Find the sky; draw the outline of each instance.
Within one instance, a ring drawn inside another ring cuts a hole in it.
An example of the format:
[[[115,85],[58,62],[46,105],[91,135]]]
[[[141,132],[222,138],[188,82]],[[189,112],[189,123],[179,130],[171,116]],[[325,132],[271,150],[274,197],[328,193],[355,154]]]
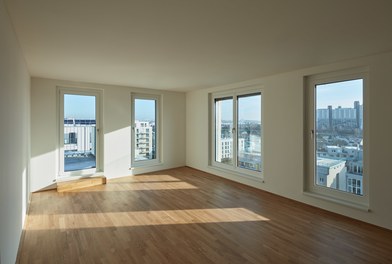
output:
[[[95,119],[95,100],[96,100],[95,96],[76,95],[70,94],[65,94],[64,97],[64,117],[66,118],[85,119]]]
[[[87,119],[95,119],[95,96],[76,95],[70,94],[64,94],[64,118]],[[155,121],[155,100],[135,99],[135,108],[136,120],[145,121]]]
[[[238,108],[238,120],[248,120],[261,121],[261,95],[256,95],[258,96],[253,96],[239,97]],[[233,115],[233,99],[228,99],[226,100],[221,100],[221,107],[222,109],[221,114],[222,120],[229,121],[233,120],[232,114]]]
[[[261,121],[261,95],[256,95],[254,96],[240,97],[238,100],[238,119],[239,121],[244,120],[248,120]]]
[[[327,108],[329,104],[332,105],[332,108],[337,108],[339,105],[343,108],[353,108],[354,104],[354,101],[358,101],[363,104],[363,79],[358,79],[356,80],[352,80],[341,82],[324,84],[316,86],[316,97],[317,99],[316,104],[316,108],[319,109]]]
[[[135,119],[141,121],[155,121],[155,100],[149,99],[135,99]]]
[[[361,79],[341,82],[324,84],[316,86],[316,109],[327,108],[329,104],[334,108],[339,106],[352,108],[355,101],[359,101],[361,105],[363,102],[363,80]],[[95,96],[76,95],[66,94],[64,97],[64,118],[90,119],[95,119]],[[239,120],[261,120],[260,111],[254,111],[261,108],[261,95],[255,96],[239,97],[239,106],[238,114]],[[135,101],[135,115],[136,120],[145,121],[151,121],[155,120],[155,100],[137,99]],[[232,120],[232,99],[222,101],[222,120]]]

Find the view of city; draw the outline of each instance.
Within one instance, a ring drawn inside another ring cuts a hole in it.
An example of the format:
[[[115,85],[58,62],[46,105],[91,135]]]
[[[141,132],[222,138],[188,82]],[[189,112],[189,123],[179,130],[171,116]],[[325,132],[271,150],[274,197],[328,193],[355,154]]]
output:
[[[135,161],[151,160],[157,158],[156,153],[156,100],[152,99],[135,99],[134,106],[134,115],[135,121],[134,128],[134,157]]]
[[[156,138],[155,122],[151,120],[145,120],[141,121],[137,120],[135,122],[135,160],[138,161],[156,159],[156,141],[155,136]]]
[[[96,167],[96,119],[85,119],[65,118],[64,121],[64,172],[88,169]]]
[[[238,138],[238,167],[257,171],[261,171],[261,137],[260,133],[261,129],[261,124],[254,121],[241,121],[238,125],[238,131],[239,129]],[[233,165],[233,140],[231,134],[232,128],[232,124],[227,121],[223,121],[221,128],[221,132],[224,137],[218,137],[216,141],[216,161],[226,164]]]
[[[64,154],[64,172],[96,168],[96,119],[95,115],[96,105],[96,97],[92,96],[72,94],[64,94]]]
[[[359,195],[363,195],[363,126],[362,79],[333,83],[316,85],[316,116],[315,139],[317,160],[316,168],[315,183],[320,186],[324,186],[330,188]]]
[[[239,96],[237,99],[237,130],[236,138],[238,142],[234,143],[234,133],[235,133],[233,117],[233,99],[229,98],[215,99],[215,133],[216,137],[215,142],[215,161],[223,164],[234,165],[233,161],[234,146],[236,147],[237,157],[237,165],[238,167],[255,171],[261,171],[262,168],[261,163],[261,94],[251,94],[253,95]]]

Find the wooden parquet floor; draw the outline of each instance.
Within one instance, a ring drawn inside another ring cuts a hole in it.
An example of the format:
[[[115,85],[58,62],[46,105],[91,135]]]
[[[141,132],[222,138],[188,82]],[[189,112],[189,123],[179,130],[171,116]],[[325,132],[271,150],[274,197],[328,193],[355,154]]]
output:
[[[392,263],[392,231],[384,229],[344,217],[236,183],[187,167],[112,180],[105,185],[93,187],[77,191],[60,193],[50,191],[32,194],[32,200],[20,246],[17,263],[128,263],[147,264],[164,263],[172,264],[199,263],[331,263]]]

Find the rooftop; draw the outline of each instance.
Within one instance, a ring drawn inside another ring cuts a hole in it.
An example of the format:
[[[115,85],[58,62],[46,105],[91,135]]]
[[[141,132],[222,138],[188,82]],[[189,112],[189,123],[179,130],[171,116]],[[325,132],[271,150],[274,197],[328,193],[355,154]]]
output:
[[[330,159],[322,158],[317,158],[317,166],[328,167],[330,167],[342,164],[342,163],[345,164],[345,161],[339,160]]]

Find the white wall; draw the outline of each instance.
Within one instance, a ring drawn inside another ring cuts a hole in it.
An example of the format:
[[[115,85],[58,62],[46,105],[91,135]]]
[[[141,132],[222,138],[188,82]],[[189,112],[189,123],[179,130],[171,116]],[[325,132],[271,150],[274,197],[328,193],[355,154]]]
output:
[[[391,161],[392,141],[391,133],[392,129],[392,88],[392,53],[385,53],[380,55],[295,71],[230,85],[186,93],[186,142],[187,146],[186,153],[186,165],[205,171],[271,192],[286,197],[387,228],[392,229],[392,208],[390,204],[392,200],[392,169],[390,165]],[[370,205],[371,213],[361,210],[303,195],[304,166],[304,76],[363,66],[369,66],[370,72],[369,98],[370,118],[370,137],[369,141],[370,153]],[[261,85],[264,89],[263,95],[264,162],[265,166],[264,170],[265,183],[258,182],[217,170],[208,166],[208,93],[217,91],[236,88],[247,85]]]
[[[119,177],[139,173],[177,167],[185,165],[185,94],[176,92],[160,91],[148,89],[140,89],[128,87],[82,83],[38,78],[32,78],[31,91],[31,109],[32,113],[31,122],[31,183],[32,191],[37,191],[51,185],[58,174],[58,153],[57,149],[58,141],[58,102],[56,94],[57,86],[74,88],[97,89],[103,91],[103,124],[101,128],[104,134],[104,146],[103,161],[104,175],[109,178]],[[163,164],[138,170],[129,170],[131,150],[130,135],[131,105],[130,96],[132,92],[162,94],[162,136]]]
[[[0,237],[0,263],[4,264],[15,263],[16,256],[26,213],[28,201],[29,149],[29,116],[30,112],[29,107],[30,77],[18,42],[4,4],[2,0],[0,0]]]

